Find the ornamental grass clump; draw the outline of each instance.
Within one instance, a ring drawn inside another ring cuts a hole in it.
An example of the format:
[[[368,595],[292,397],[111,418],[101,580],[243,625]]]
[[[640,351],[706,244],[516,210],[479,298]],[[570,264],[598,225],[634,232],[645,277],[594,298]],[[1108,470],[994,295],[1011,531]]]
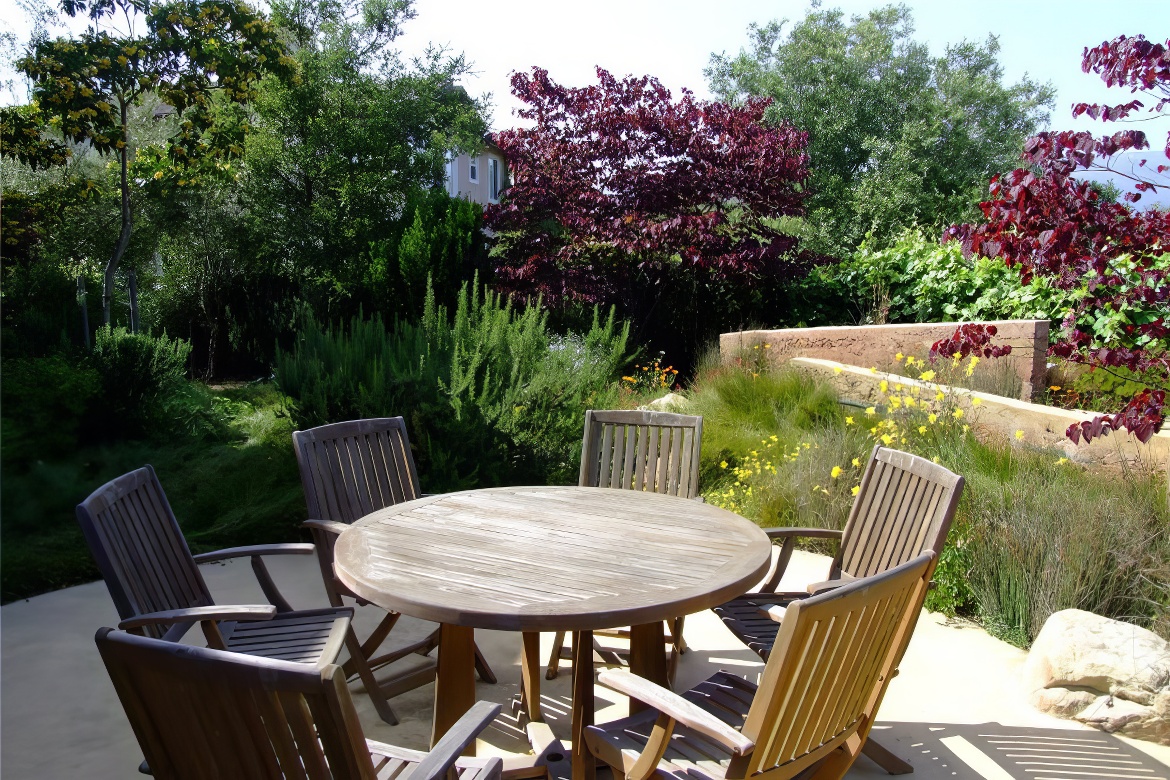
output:
[[[903,355],[897,360],[918,383],[884,379],[879,385],[880,397],[864,406],[840,405],[830,387],[788,368],[758,372],[750,365],[702,369],[692,388],[692,410],[704,415],[703,484],[706,500],[768,526],[844,527],[873,444],[901,449],[929,459],[965,477],[968,481],[927,601],[928,609],[976,617],[994,634],[1026,648],[1052,612],[1072,607],[1149,626],[1170,636],[1170,511],[1167,507],[1165,476],[1144,468],[1104,474],[1073,463],[1059,453],[1031,448],[1023,433],[985,440],[977,437],[978,398],[964,408],[949,385],[936,383],[947,374],[965,374],[979,364],[969,358],[938,359],[933,365]],[[829,545],[813,545],[812,549],[831,554]]]

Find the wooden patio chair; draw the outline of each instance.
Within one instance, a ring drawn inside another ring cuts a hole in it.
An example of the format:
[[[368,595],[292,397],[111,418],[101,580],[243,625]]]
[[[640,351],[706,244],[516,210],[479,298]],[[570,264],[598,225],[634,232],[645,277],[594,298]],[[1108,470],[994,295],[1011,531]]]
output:
[[[339,535],[353,522],[381,508],[422,497],[403,417],[354,420],[293,432],[293,441],[309,516],[305,524],[313,535],[323,580],[331,605],[343,606],[343,595],[353,598],[359,606],[369,606],[369,602],[356,596],[333,573],[333,549]],[[437,662],[428,655],[438,646],[438,628],[422,639],[380,655],[376,655],[400,617],[400,613],[388,612],[364,643],[359,643],[351,626],[352,642],[361,649],[344,664],[348,677],[359,676],[381,718],[392,725],[398,722],[388,699],[434,680]],[[410,670],[378,681],[374,671],[413,654],[426,658],[427,662]],[[477,646],[475,653],[476,668],[482,680],[493,684],[497,679]]]
[[[681,696],[629,673],[604,671],[599,682],[652,707],[636,715],[586,729],[586,743],[591,753],[628,780],[645,780],[654,773],[683,780],[731,780],[759,776],[773,780],[842,778],[861,751],[887,687],[920,612],[935,556],[929,551],[893,569],[793,603],[784,614],[775,646],[758,686],[738,676],[722,671]]]
[[[264,778],[361,779],[408,777],[412,780],[498,780],[503,766],[499,758],[474,759],[458,757],[500,711],[500,706],[480,701],[426,754],[365,739],[342,669],[331,664],[318,669],[276,660],[245,656],[167,642],[103,628],[97,632],[96,644],[152,774],[163,780],[189,780],[217,778]]]
[[[272,582],[261,556],[276,554],[313,554],[312,544],[280,544],[239,547],[193,556],[152,467],[147,465],[104,484],[77,506],[77,519],[122,620],[118,627],[176,643],[196,622],[200,624],[210,648],[320,666],[333,663],[344,643],[353,610],[346,608],[293,610]],[[271,605],[216,606],[197,564],[239,557],[250,557],[258,582]]]
[[[587,410],[585,419],[579,485],[585,487],[598,487],[647,491],[699,500],[699,466],[703,417],[641,410]],[[560,661],[573,658],[571,648],[566,646],[566,632],[557,632],[554,639],[546,673],[546,679],[555,679],[559,673]],[[687,649],[682,634],[685,615],[668,621],[669,631],[667,639],[672,649],[669,666],[672,680],[679,655]],[[595,631],[594,636],[628,636],[628,630],[617,629],[610,631]],[[619,661],[616,654],[597,645],[598,652],[607,660]]]
[[[805,528],[765,528],[770,539],[783,541],[779,556],[759,592],[747,594],[713,609],[734,635],[767,661],[780,627],[777,621],[760,612],[763,606],[789,603],[853,580],[886,571],[928,550],[940,557],[964,486],[964,478],[930,461],[906,452],[875,446],[863,475],[859,490],[844,530]],[[806,592],[775,592],[791,558],[797,538],[839,539],[838,548],[825,581],[810,583]],[[867,743],[867,755],[892,774],[912,772],[909,765],[873,741]]]

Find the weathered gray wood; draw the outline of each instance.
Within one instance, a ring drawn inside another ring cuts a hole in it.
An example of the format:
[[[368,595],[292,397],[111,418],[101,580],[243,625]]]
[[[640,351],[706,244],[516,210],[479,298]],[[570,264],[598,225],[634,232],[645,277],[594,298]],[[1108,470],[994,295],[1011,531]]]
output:
[[[448,736],[430,755],[365,739],[341,668],[331,664],[317,670],[293,663],[181,645],[101,628],[96,637],[97,646],[153,776],[160,778],[360,778],[364,780],[409,776],[413,780],[443,780],[451,769],[460,780],[498,780],[503,765],[500,759],[461,759],[458,754],[492,721],[501,707],[482,701],[448,731]]]
[[[767,536],[757,526],[721,508],[684,499],[643,492],[574,487],[492,488],[441,495],[385,508],[358,522],[341,535],[334,550],[336,575],[351,591],[379,606],[437,622],[516,631],[583,630],[647,623],[704,609],[727,600],[720,594],[737,594],[761,577],[768,564]]]
[[[641,410],[588,410],[586,414],[579,485],[583,487],[599,487],[637,490],[694,498],[699,494],[698,474],[703,417]],[[571,657],[572,649],[566,646],[564,632],[555,637],[546,672],[547,679],[554,679],[558,674],[561,661]],[[676,616],[671,625],[672,667],[685,646],[682,636],[683,619]],[[597,636],[611,635],[610,631],[596,631]]]
[[[331,603],[341,606],[343,596],[357,596],[334,576],[333,548],[339,534],[354,521],[375,511],[420,497],[419,482],[403,417],[354,420],[293,432],[293,442],[310,521],[306,523],[313,535],[324,582]],[[392,613],[383,619],[376,632],[383,641],[359,643],[356,637],[346,643],[353,650],[345,669],[361,678],[381,718],[392,725],[398,722],[388,700],[394,692],[405,692],[407,683],[422,685],[432,680],[416,670],[376,680],[373,671],[414,652],[425,657],[438,646],[438,629],[425,640],[391,654],[375,655],[397,617]],[[489,665],[478,656],[478,667],[485,682],[496,682]]]
[[[763,776],[783,780],[814,771],[817,778],[842,778],[860,753],[886,689],[914,627],[924,599],[935,556],[929,551],[895,568],[792,604],[784,615],[779,638],[757,685],[723,671],[680,697],[663,688],[621,673],[605,672],[600,681],[656,709],[585,730],[590,751],[626,780],[645,780],[656,770],[678,777],[718,780]]]
[[[445,624],[530,632],[553,630],[589,631],[594,627],[653,624],[660,628],[666,617],[699,610],[727,599],[719,594],[740,593],[765,572],[769,558],[768,539],[757,526],[727,511],[686,499],[643,492],[577,487],[493,488],[434,496],[386,508],[360,520],[342,534],[334,549],[335,572],[349,590],[384,608]],[[586,726],[591,719],[587,701],[574,699],[574,717]],[[468,690],[467,652],[455,649],[464,670],[455,690]],[[591,662],[578,680],[580,691],[592,686]],[[591,658],[592,642],[585,643],[582,657]]]
[[[346,608],[292,611],[256,560],[263,554],[303,554],[311,551],[308,545],[265,545],[230,549],[200,556],[205,562],[235,557],[251,557],[265,593],[271,596],[274,606],[221,606],[214,603],[153,469],[148,465],[113,480],[97,490],[77,507],[78,521],[122,619],[121,627],[176,642],[196,622],[200,623],[210,644],[235,652],[261,656],[278,657],[316,665],[333,662],[340,650],[353,610]]]

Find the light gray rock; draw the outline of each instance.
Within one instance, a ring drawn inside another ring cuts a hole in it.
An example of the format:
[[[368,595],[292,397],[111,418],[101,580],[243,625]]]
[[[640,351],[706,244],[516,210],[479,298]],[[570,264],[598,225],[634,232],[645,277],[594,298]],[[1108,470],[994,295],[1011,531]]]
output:
[[[1170,744],[1170,644],[1145,628],[1071,608],[1051,615],[1033,645],[1024,667],[1024,678],[1034,707],[1058,716],[1070,717],[1109,732]]]
[[[670,393],[647,403],[643,408],[653,411],[661,411],[679,413],[684,413],[689,405],[689,400],[681,394],[677,393]]]

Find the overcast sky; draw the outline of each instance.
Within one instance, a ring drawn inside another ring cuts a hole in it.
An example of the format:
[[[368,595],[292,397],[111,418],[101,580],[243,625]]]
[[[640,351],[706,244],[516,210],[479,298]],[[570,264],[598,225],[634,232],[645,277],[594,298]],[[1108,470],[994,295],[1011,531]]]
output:
[[[431,42],[465,53],[476,71],[464,83],[472,94],[493,96],[492,126],[497,130],[516,125],[511,111],[520,104],[509,93],[509,73],[536,65],[546,68],[555,81],[572,87],[593,82],[595,65],[618,76],[652,74],[671,89],[689,88],[700,97],[710,97],[703,71],[712,53],[736,54],[747,42],[747,25],[778,19],[800,20],[810,8],[809,0],[642,0],[591,0],[587,2],[558,2],[547,0],[416,0],[417,18],[407,23],[399,43],[404,55],[419,53]],[[1052,117],[1052,129],[1117,130],[1120,125],[1072,119],[1069,108],[1075,101],[1119,103],[1129,100],[1128,90],[1107,89],[1098,77],[1080,72],[1082,49],[1122,34],[1143,34],[1160,42],[1170,38],[1170,3],[1165,0],[1133,0],[1106,4],[1081,0],[916,0],[908,2],[916,25],[916,39],[927,44],[933,54],[941,54],[948,43],[999,36],[1006,82],[1013,83],[1025,75],[1056,86],[1056,105]],[[1161,149],[1170,128],[1170,110],[1160,118],[1136,125],[1147,133],[1155,149]],[[0,0],[0,23],[26,35],[16,0]],[[869,0],[840,0],[823,6],[842,8],[847,15],[863,14],[886,3]]]

